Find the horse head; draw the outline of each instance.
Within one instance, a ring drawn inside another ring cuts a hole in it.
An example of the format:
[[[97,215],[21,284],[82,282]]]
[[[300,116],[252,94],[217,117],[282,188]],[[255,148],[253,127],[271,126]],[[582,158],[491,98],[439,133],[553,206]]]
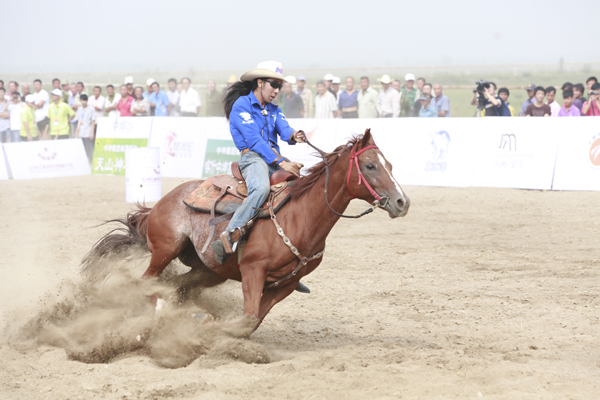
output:
[[[372,203],[378,200],[382,208],[386,210],[391,218],[403,217],[407,214],[410,204],[410,199],[404,193],[402,189],[392,174],[392,166],[376,145],[369,128],[367,129],[362,138],[357,141],[352,148],[347,183],[348,188],[352,196]]]

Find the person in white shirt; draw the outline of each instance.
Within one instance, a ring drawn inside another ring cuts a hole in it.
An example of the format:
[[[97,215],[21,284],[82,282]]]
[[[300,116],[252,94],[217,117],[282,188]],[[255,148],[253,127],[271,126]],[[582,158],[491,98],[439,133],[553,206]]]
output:
[[[75,138],[81,138],[90,164],[92,161],[94,146],[95,131],[97,110],[96,110],[87,103],[89,103],[88,96],[83,93],[80,98],[81,105],[76,112],[76,116],[78,121],[76,131],[74,135]]]
[[[95,86],[93,90],[93,95],[89,98],[88,102],[88,106],[95,110],[96,115],[95,116],[95,120],[97,124],[99,118],[104,116],[105,101],[105,97],[101,95],[101,91],[102,91],[100,86]]]
[[[182,79],[183,90],[181,91],[179,100],[180,110],[181,116],[186,117],[196,117],[200,114],[201,104],[200,97],[197,91],[191,88],[191,80],[187,77]]]
[[[319,119],[320,118],[336,118],[340,115],[338,108],[336,99],[334,95],[329,91],[327,89],[324,81],[317,81],[317,94],[315,97],[315,118]]]
[[[21,140],[20,132],[21,126],[21,114],[24,104],[21,100],[20,94],[16,91],[11,94],[12,100],[8,107],[10,114],[10,127],[11,135],[10,142],[20,142]]]
[[[555,100],[556,88],[552,86],[550,86],[546,88],[546,100],[547,98],[546,104],[550,106],[551,112],[551,117],[557,117],[561,107]]]
[[[107,95],[105,99],[104,110],[104,116],[111,117],[119,117],[120,113],[117,108],[118,108],[118,103],[121,98],[121,93],[116,93],[113,85],[109,84],[106,88],[107,91]]]
[[[168,117],[176,117],[180,116],[180,108],[179,104],[180,94],[177,88],[177,82],[175,78],[170,78],[168,81],[168,85],[167,96],[169,100],[171,106],[170,111]]]
[[[391,87],[391,79],[388,75],[384,75],[380,80],[383,90],[379,93],[379,97],[377,105],[377,109],[381,118],[398,118],[400,114],[400,93],[395,89]]]
[[[35,112],[35,117],[38,128],[42,133],[47,126],[49,125],[49,120],[47,116],[48,112],[49,104],[49,96],[48,92],[42,89],[42,83],[40,79],[36,79],[34,82],[34,87],[35,91],[34,96],[35,102],[34,106]]]

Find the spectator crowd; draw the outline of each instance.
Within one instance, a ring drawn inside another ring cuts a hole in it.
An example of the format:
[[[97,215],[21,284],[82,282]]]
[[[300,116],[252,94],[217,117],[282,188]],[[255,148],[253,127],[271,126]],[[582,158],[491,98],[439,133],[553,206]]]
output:
[[[94,86],[89,95],[83,82],[61,83],[59,79],[53,79],[50,93],[43,89],[41,80],[37,79],[33,82],[33,93],[29,85],[10,81],[7,89],[0,79],[0,142],[10,142],[64,139],[74,137],[82,138],[89,158],[92,154],[98,117],[139,117],[143,116],[182,117],[199,117],[202,105],[199,93],[193,89],[189,78],[169,79],[165,90],[153,79],[148,79],[143,86],[134,86],[133,77],[127,76],[118,90],[111,83],[105,87]],[[307,88],[305,76],[287,77],[275,101],[288,118],[346,118],[451,117],[450,103],[440,83],[431,83],[408,72],[402,82],[385,75],[378,79],[382,90],[375,90],[367,76],[360,77],[358,89],[352,76],[344,79],[345,90],[340,89],[341,79],[331,74],[316,82],[316,94]],[[470,105],[477,106],[476,116],[539,116],[552,117],[575,116],[600,116],[600,84],[595,77],[588,77],[586,85],[567,82],[561,86],[563,104],[559,104],[556,98],[557,88],[550,86],[545,88],[531,83],[526,88],[528,98],[517,111],[509,102],[510,90],[505,87],[497,89],[495,82],[485,82],[484,90],[474,90]],[[222,91],[218,91],[214,79],[207,82],[206,116],[223,116],[222,98],[227,88],[238,80],[233,74]],[[589,98],[584,97],[587,89]]]

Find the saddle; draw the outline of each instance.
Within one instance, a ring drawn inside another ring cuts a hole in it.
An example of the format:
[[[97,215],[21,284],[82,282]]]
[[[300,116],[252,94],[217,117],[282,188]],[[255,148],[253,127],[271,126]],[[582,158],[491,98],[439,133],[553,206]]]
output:
[[[198,186],[183,200],[184,204],[194,210],[212,214],[209,223],[211,231],[201,252],[204,253],[213,239],[216,225],[231,219],[236,210],[241,206],[248,193],[246,185],[237,162],[232,164],[232,175],[218,175],[199,182]],[[270,177],[272,206],[275,213],[288,202],[292,183],[298,177],[286,171],[278,170]],[[266,202],[252,219],[271,217],[269,211]],[[219,213],[221,217],[214,217]]]

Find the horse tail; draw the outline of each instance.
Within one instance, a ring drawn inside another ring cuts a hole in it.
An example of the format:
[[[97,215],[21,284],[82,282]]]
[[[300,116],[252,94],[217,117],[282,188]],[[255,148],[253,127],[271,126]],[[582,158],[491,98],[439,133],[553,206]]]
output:
[[[113,229],[96,242],[88,253],[83,259],[81,265],[82,273],[91,273],[95,265],[107,265],[105,261],[109,261],[118,258],[124,258],[132,248],[142,249],[145,252],[149,251],[147,244],[147,229],[148,219],[151,209],[140,204],[137,204],[137,209],[129,212],[125,218],[115,219],[105,221],[102,225],[112,223],[116,223],[123,226]]]

